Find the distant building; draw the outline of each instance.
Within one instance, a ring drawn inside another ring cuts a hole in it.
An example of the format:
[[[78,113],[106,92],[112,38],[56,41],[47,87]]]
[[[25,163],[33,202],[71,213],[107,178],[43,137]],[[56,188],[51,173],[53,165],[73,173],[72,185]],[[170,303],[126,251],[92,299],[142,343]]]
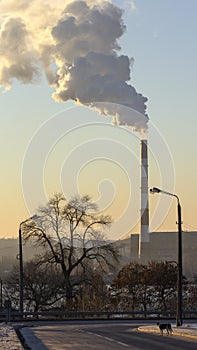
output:
[[[139,258],[139,234],[132,234],[129,238],[122,240],[117,241],[116,243],[120,249],[121,261],[121,266],[131,261],[139,261],[145,263],[152,260],[161,261],[177,261],[178,249],[178,232],[151,232],[150,235],[150,242],[144,242],[141,247],[141,254]],[[183,232],[182,235],[183,262],[183,273],[188,277],[194,277],[197,273],[197,261],[196,257],[197,251],[197,232]]]

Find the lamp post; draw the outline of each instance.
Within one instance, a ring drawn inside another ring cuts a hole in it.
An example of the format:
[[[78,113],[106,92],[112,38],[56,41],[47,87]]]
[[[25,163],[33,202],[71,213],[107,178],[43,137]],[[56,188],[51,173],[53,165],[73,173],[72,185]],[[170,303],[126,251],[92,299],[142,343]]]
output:
[[[0,309],[2,313],[3,307],[3,282],[1,278],[0,281]]]
[[[19,226],[19,255],[18,253],[19,261],[19,276],[20,274],[19,284],[20,302],[20,312],[23,313],[23,297],[24,281],[23,264],[23,257],[22,240],[22,225],[29,221],[30,220],[34,220],[38,218],[38,216],[36,215],[33,216],[21,222]]]
[[[171,193],[160,189],[156,187],[152,187],[154,188],[150,189],[150,193],[154,194],[155,193],[161,193],[175,197],[177,200],[177,204],[178,222],[178,264],[177,287],[177,302],[176,321],[176,325],[177,327],[182,325],[182,225],[181,210],[181,206],[179,198],[176,194]]]

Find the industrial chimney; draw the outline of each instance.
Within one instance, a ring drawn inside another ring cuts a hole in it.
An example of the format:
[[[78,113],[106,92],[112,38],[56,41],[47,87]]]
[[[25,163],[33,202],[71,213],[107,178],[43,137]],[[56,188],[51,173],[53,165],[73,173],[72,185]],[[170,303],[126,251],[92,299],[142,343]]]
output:
[[[141,256],[142,248],[143,244],[149,242],[149,211],[148,190],[148,155],[147,140],[141,140],[141,231],[139,235],[139,257]]]

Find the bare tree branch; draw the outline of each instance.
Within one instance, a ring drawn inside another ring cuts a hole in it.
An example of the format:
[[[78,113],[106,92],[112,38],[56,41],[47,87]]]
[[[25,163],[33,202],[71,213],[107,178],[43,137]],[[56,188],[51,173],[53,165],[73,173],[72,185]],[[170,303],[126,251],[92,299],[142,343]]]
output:
[[[80,197],[76,196],[67,203],[62,194],[55,194],[45,206],[38,209],[38,219],[27,223],[24,227],[23,235],[25,240],[33,239],[44,248],[44,253],[40,259],[42,263],[56,264],[60,267],[65,280],[68,299],[73,293],[72,280],[72,276],[75,270],[79,266],[85,267],[84,261],[92,260],[99,267],[101,271],[111,268],[118,258],[118,251],[104,239],[104,231],[111,223],[111,217],[107,215],[99,215],[97,206],[93,203],[88,195]]]

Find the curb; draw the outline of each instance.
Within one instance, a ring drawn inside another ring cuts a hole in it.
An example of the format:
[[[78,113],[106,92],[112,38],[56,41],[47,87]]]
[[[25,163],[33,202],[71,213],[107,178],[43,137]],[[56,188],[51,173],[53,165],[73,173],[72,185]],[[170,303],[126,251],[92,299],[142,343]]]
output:
[[[173,334],[179,336],[188,338],[193,339],[197,339],[197,335],[190,334],[188,333],[180,332],[176,330],[173,330]],[[145,327],[138,327],[138,331],[141,332],[145,332],[156,333],[160,334],[160,331],[156,329]]]

